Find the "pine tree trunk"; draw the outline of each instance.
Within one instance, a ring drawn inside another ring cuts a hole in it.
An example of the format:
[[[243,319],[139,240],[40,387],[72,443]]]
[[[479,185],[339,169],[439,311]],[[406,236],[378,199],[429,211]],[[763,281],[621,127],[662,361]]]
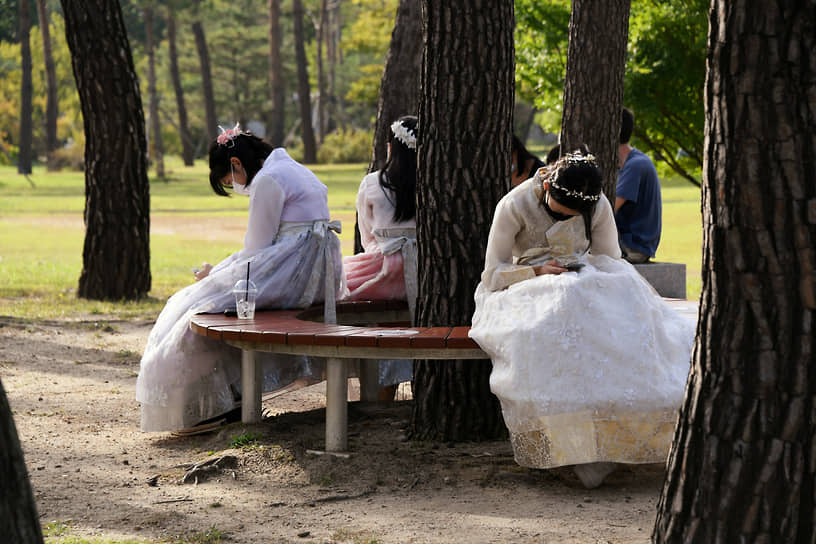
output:
[[[9,404],[1,380],[0,383],[0,453],[0,479],[2,490],[0,494],[0,532],[3,541],[18,544],[41,544],[43,539],[35,501],[30,484],[26,465]]]
[[[20,125],[18,161],[18,173],[23,174],[30,174],[32,170],[32,139],[33,107],[32,62],[30,44],[30,5],[28,0],[19,0],[19,35],[21,47],[21,65],[22,69]]]
[[[310,88],[308,74],[308,66],[305,51],[303,24],[304,11],[301,0],[293,0],[293,28],[296,53],[296,58],[298,85],[298,93],[301,122],[302,139],[304,147],[303,154],[303,163],[312,164],[316,162],[316,145],[311,116],[311,109]]]
[[[155,57],[154,50],[153,12],[151,8],[145,8],[144,12],[146,39],[146,51],[148,59],[148,87],[150,123],[149,156],[152,160],[158,178],[165,178],[163,155],[163,141],[161,131],[161,123],[159,115],[159,98],[156,87]]]
[[[282,37],[281,33],[280,18],[281,11],[280,0],[268,0],[270,58],[269,71],[269,80],[272,106],[269,127],[269,136],[268,140],[274,147],[284,146],[285,128],[285,86],[281,50]]]
[[[211,72],[211,68],[207,42],[203,27],[200,21],[195,21],[192,25],[192,29],[196,43],[199,60],[204,101],[206,121],[206,128],[209,141],[208,144],[216,138],[218,134],[218,125],[215,107],[215,103]]]
[[[618,168],[618,147],[623,100],[625,67],[630,0],[573,0],[569,29],[569,38],[561,131],[561,151],[573,151],[582,143],[586,144],[596,157],[603,174],[605,195],[614,203]]]
[[[696,343],[686,393],[672,447],[653,537],[655,542],[713,543],[800,543],[816,541],[816,378],[814,342],[816,333],[816,194],[813,173],[816,169],[816,66],[812,60],[816,44],[816,20],[812,3],[789,0],[762,4],[745,0],[714,0],[710,13],[703,182],[703,283]]]
[[[507,0],[479,3],[463,0],[453,0],[444,3],[424,0],[422,10],[424,45],[419,112],[417,223],[418,230],[419,294],[416,321],[421,326],[468,325],[474,310],[473,295],[483,267],[485,250],[495,205],[508,189],[514,89],[513,1]],[[476,440],[499,437],[506,433],[498,400],[489,390],[490,361],[416,362],[413,385],[414,405],[411,434],[415,439]]]
[[[318,78],[318,141],[321,146],[328,131],[327,106],[327,78],[324,65],[324,45],[327,40],[327,0],[321,0],[319,16],[316,28],[316,66]]]
[[[56,74],[50,35],[50,20],[46,0],[37,0],[38,19],[41,32],[43,47],[43,56],[45,65],[47,94],[46,99],[46,138],[47,166],[50,171],[54,169],[52,153],[58,146],[57,137],[58,102]]]
[[[182,145],[182,157],[185,166],[194,166],[194,153],[192,140],[190,132],[185,100],[178,64],[178,59],[175,16],[171,7],[166,10],[166,20],[168,36],[170,70],[171,78],[173,83],[179,121],[179,134]]]
[[[86,140],[85,159],[86,202],[85,209],[86,234],[83,252],[83,268],[79,281],[78,296],[91,299],[123,300],[140,299],[147,295],[151,285],[149,239],[149,195],[144,118],[140,92],[120,7],[116,0],[61,0],[76,84],[80,99]]]

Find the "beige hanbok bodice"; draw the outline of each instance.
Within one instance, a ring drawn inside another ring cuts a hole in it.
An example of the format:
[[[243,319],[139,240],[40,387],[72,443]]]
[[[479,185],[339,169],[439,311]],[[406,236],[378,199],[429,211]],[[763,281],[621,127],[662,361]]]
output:
[[[596,255],[601,254],[616,258],[621,256],[613,210],[607,198],[602,195],[595,208],[591,225],[592,243],[587,239],[583,216],[577,216],[565,221],[554,221],[540,203],[543,188],[533,177],[517,186],[501,199],[496,208],[486,250],[485,265],[481,280],[483,285],[492,291],[503,289],[511,284],[536,276],[532,267],[554,259],[564,264],[581,260],[587,252]]]

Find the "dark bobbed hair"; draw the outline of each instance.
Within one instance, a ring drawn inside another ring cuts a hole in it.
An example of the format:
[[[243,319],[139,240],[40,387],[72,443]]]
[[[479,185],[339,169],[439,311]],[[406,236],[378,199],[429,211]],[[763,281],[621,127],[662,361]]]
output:
[[[260,138],[250,133],[242,133],[225,144],[220,144],[215,141],[211,143],[209,150],[209,163],[210,171],[209,178],[210,184],[215,193],[222,196],[230,196],[221,183],[221,179],[230,173],[230,161],[231,157],[237,157],[240,161],[247,174],[247,187],[251,184],[252,180],[261,168],[264,162],[273,149],[271,145]]]
[[[393,218],[395,222],[407,221],[414,218],[416,213],[415,202],[417,158],[416,149],[411,149],[393,135],[393,131],[389,130],[390,154],[384,166],[380,171],[379,180],[380,186],[388,190],[395,196],[395,209]],[[418,126],[418,119],[414,116],[405,115],[396,119],[416,137]]]
[[[516,153],[518,165],[524,165],[527,161],[531,159],[535,160],[539,160],[537,156],[536,156],[528,150],[526,148],[519,138],[513,133],[511,145],[511,151]]]
[[[629,109],[623,106],[622,110],[621,121],[621,128],[619,140],[619,144],[624,144],[629,142],[633,132],[635,119],[633,112]]]
[[[548,153],[546,157],[545,163],[548,165],[555,163],[559,159],[560,155],[560,144],[557,144],[551,148]]]
[[[590,200],[568,194],[567,191],[577,192],[586,196],[600,196],[603,190],[603,176],[597,164],[593,161],[584,160],[578,161],[574,160],[573,154],[589,155],[589,150],[587,146],[582,144],[577,150],[562,156],[554,163],[547,167],[547,176],[544,180],[550,180],[549,190],[550,198],[566,207],[580,212],[583,217],[587,239],[591,242],[591,219],[598,200]],[[542,193],[541,204],[543,205],[546,194]]]

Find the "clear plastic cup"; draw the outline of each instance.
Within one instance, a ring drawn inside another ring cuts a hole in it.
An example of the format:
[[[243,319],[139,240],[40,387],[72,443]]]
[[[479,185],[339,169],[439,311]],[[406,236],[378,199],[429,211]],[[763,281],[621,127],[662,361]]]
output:
[[[237,317],[240,319],[253,319],[255,311],[257,293],[258,291],[256,286],[252,281],[240,280],[233,286],[233,293],[235,298]]]

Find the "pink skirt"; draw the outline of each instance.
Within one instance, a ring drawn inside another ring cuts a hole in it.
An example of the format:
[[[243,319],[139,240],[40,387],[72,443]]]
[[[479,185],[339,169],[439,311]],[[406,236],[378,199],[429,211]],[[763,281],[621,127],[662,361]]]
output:
[[[406,294],[403,267],[403,258],[400,252],[387,256],[379,252],[357,254],[343,259],[343,263],[349,293],[344,300],[406,300]]]

